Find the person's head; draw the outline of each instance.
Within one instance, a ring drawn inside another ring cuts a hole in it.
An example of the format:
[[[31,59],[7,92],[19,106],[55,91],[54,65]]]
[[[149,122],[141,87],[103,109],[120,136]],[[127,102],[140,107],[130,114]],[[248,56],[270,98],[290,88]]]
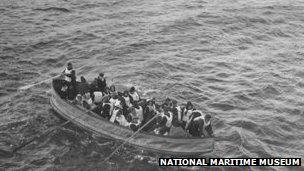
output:
[[[99,73],[98,79],[99,77],[99,79],[104,78],[104,73]]]
[[[120,101],[116,101],[114,105],[114,106],[118,108],[122,108],[121,103]]]
[[[128,107],[127,112],[131,115],[132,115],[136,113],[135,108],[133,106],[129,108]]]
[[[73,69],[72,63],[70,62],[68,62],[67,65],[67,69],[69,70]]]
[[[167,97],[165,100],[165,103],[169,103],[171,100],[171,99]]]
[[[167,98],[167,102],[166,102],[168,107],[172,107],[173,106],[172,101],[171,99]]]
[[[80,78],[82,83],[85,83],[86,81],[86,80],[82,75]]]
[[[135,110],[133,106],[132,106],[128,108],[127,111],[128,114],[132,115],[133,112],[134,114]]]
[[[176,100],[172,100],[172,103],[173,107],[177,107],[177,101]]]
[[[131,87],[129,91],[129,92],[133,94],[135,91],[135,87]]]
[[[210,114],[206,114],[205,117],[205,121],[206,123],[210,121],[211,119],[211,115]]]
[[[154,102],[152,100],[148,100],[147,102],[147,106],[153,106]]]
[[[109,114],[111,107],[111,105],[109,104],[104,104],[103,108],[103,112],[106,112],[104,113]]]
[[[82,101],[82,96],[79,94],[77,94],[76,99],[79,103],[80,102]]]
[[[127,90],[123,92],[123,96],[126,97],[130,96],[129,95],[128,91]]]
[[[158,111],[158,112],[162,112],[160,113],[164,112],[164,111],[163,107],[159,106]]]
[[[133,108],[139,108],[139,106],[137,102],[134,102],[133,106],[135,107]]]
[[[85,99],[87,99],[91,98],[91,96],[89,92],[86,92],[84,95]]]
[[[118,95],[116,93],[112,93],[111,95],[110,93],[110,97],[113,99],[118,99]]]
[[[194,106],[193,105],[190,101],[188,101],[186,107],[187,110],[189,110],[193,109]]]
[[[110,91],[112,92],[116,92],[114,91],[116,90],[114,85],[111,85],[110,87]]]

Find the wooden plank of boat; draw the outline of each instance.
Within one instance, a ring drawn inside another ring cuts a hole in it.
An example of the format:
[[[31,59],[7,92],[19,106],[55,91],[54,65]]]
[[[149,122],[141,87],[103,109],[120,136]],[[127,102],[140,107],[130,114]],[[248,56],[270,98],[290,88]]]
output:
[[[75,105],[61,98],[53,88],[52,95],[50,99],[51,106],[53,107],[55,111],[63,117],[69,120],[75,124],[98,135],[110,138],[121,141],[128,139],[134,133],[131,129],[112,123],[90,111],[83,108]],[[162,136],[148,133],[140,132],[134,138],[129,141],[129,144],[149,151],[158,152],[164,154],[188,155],[201,154],[207,153],[213,151],[214,145],[214,138],[202,138],[188,137],[182,138],[166,136]]]

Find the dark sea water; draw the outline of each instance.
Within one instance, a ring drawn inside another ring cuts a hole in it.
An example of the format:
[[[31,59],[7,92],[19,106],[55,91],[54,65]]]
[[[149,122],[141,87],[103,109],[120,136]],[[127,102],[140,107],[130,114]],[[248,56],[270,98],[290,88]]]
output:
[[[46,83],[25,91],[17,91],[18,87],[47,79],[62,71],[67,61],[74,63],[78,76],[82,75],[89,79],[93,78],[100,72],[104,72],[109,82],[128,86],[135,85],[146,95],[162,99],[169,97],[177,99],[181,103],[192,100],[196,107],[212,115],[216,139],[214,152],[204,155],[208,157],[299,157],[304,158],[304,0],[298,0],[148,0],[0,0],[0,149],[8,150],[54,126],[65,122],[56,116],[49,103],[47,91],[52,87]],[[157,158],[128,146],[122,149],[108,163],[101,163],[120,143],[92,135],[71,123],[28,145],[13,156],[0,151],[0,170],[175,170],[179,169],[222,170],[304,170],[304,168],[272,167],[254,167],[170,168],[158,167]]]

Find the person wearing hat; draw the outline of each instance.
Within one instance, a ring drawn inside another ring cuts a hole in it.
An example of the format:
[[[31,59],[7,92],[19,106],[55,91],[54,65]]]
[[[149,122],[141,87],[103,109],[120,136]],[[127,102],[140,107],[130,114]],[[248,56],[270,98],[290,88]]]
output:
[[[90,92],[90,88],[89,84],[84,77],[85,76],[81,76],[80,79],[81,80],[78,84],[78,88],[76,89],[78,89],[78,93],[81,95],[83,95],[88,92]]]
[[[76,74],[74,68],[73,70],[73,66],[71,62],[69,62],[68,61],[67,66],[65,69],[62,73],[63,79],[69,83],[71,83],[74,79],[76,82]]]
[[[122,96],[125,102],[126,107],[128,108],[132,107],[131,100],[130,102],[130,97],[128,91],[126,91],[128,90],[124,91]]]
[[[185,107],[182,108],[181,117],[181,125],[184,129],[186,125],[186,124],[189,120],[192,113],[195,109],[193,105],[190,101],[188,101]]]
[[[107,92],[106,91],[106,89],[107,85],[106,80],[103,73],[100,73],[97,78],[95,78],[93,82],[92,81],[90,88],[92,94],[95,91],[99,91],[103,93]]]
[[[140,96],[139,95],[135,89],[135,87],[131,87],[129,91],[130,99],[131,102],[134,106],[134,103],[139,101],[140,100]]]
[[[203,114],[202,111],[198,110],[194,110],[190,117],[190,118],[185,127],[185,128],[192,136],[197,137],[212,137],[213,135],[213,133],[211,123],[211,115],[207,114]]]
[[[165,101],[162,105],[162,107],[166,110],[170,110],[172,108],[173,104],[172,103],[172,99],[171,99],[167,97],[165,100]]]
[[[155,134],[166,135],[168,135],[172,126],[173,115],[171,111],[166,111],[161,107],[160,107],[157,112],[158,112],[159,116],[157,118],[157,122],[156,129],[154,131]]]
[[[144,108],[143,117],[143,121],[142,123],[144,124],[148,122],[155,116],[157,112],[156,107],[155,100],[154,98],[149,100],[148,99],[146,107]],[[149,132],[153,130],[155,125],[156,125],[156,121],[155,119],[153,120],[147,125],[143,128],[143,131],[145,131]]]
[[[179,127],[181,123],[181,113],[182,111],[181,106],[178,105],[176,100],[172,100],[172,108],[171,110],[173,114],[173,119],[172,123],[174,127]]]
[[[62,86],[67,86],[67,97],[69,100],[73,100],[76,96],[76,73],[71,62],[69,62],[68,61],[67,66],[63,72],[62,72],[61,76],[62,76],[64,81],[64,85]]]

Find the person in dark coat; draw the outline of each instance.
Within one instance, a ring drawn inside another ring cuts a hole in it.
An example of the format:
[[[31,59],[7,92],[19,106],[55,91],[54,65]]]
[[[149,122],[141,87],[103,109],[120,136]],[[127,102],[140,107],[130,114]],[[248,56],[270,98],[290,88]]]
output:
[[[186,130],[188,130],[188,131],[192,136],[197,137],[211,137],[213,136],[213,132],[211,124],[211,115],[207,114],[205,115],[200,111],[197,110],[193,112],[189,122],[186,126]]]
[[[64,85],[66,85],[68,87],[67,90],[67,97],[69,100],[73,100],[76,96],[77,95],[76,82],[76,73],[71,62],[70,61],[67,65],[67,67],[65,69],[62,73],[63,79],[65,80]]]
[[[86,80],[82,75],[81,78],[80,76],[81,81],[78,85],[78,92],[79,94],[83,95],[88,92],[90,92],[90,86]]]
[[[100,73],[98,77],[94,79],[93,83],[92,81],[90,88],[91,86],[90,90],[91,88],[91,93],[93,93],[95,91],[100,91],[104,93],[106,92],[106,89],[107,85],[106,80],[103,73]]]
[[[171,110],[173,114],[173,118],[172,125],[175,127],[179,127],[181,123],[180,124],[181,120],[181,107],[177,105],[177,101],[176,100],[172,100],[172,106]]]
[[[147,101],[147,105],[144,109],[143,118],[144,119],[142,123],[142,125],[148,122],[157,114],[156,109],[156,105],[154,99]],[[143,128],[143,131],[145,131],[149,132],[154,130],[156,125],[156,119],[155,119],[152,121],[147,125]]]

